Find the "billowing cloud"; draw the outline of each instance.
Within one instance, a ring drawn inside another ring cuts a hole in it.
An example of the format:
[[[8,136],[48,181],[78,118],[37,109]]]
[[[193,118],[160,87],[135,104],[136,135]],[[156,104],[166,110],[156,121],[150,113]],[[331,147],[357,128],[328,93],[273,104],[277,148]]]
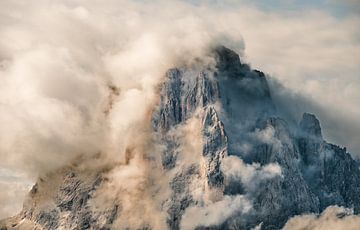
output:
[[[242,159],[236,156],[227,156],[223,161],[221,167],[224,174],[228,179],[232,179],[236,181],[241,181],[247,189],[253,190],[256,189],[257,184],[264,180],[272,178],[277,176],[281,176],[281,167],[276,163],[272,163],[262,166],[257,163],[249,164],[245,163]]]
[[[335,132],[344,134],[351,129],[351,137],[339,140],[338,144],[348,144],[350,149],[360,149],[357,142],[351,142],[359,137],[359,121],[360,109],[356,106],[359,102],[359,67],[360,45],[358,29],[360,17],[354,16],[338,19],[325,12],[312,11],[291,15],[279,12],[273,13],[233,3],[234,7],[218,6],[203,2],[192,4],[182,1],[105,1],[61,0],[19,1],[3,0],[0,4],[0,149],[1,167],[19,171],[33,180],[39,175],[63,166],[80,155],[92,156],[100,153],[119,163],[127,160],[129,150],[141,142],[151,142],[151,134],[147,125],[152,107],[157,102],[156,87],[169,67],[190,61],[194,58],[205,55],[209,45],[221,43],[239,52],[243,60],[268,73],[292,90],[306,95],[334,114],[332,122],[341,124],[346,120],[353,124],[338,127]],[[324,133],[336,140],[332,123],[324,122]],[[3,190],[16,189],[12,185],[5,183]],[[141,152],[143,146],[134,151]],[[247,49],[244,55],[244,43]]]
[[[240,195],[236,196],[224,196],[222,200],[212,203],[206,205],[202,207],[200,206],[195,206],[189,207],[183,215],[181,225],[181,229],[186,230],[194,229],[201,226],[206,227],[219,225],[221,224],[230,217],[235,214],[239,215],[244,213],[248,213],[252,208],[251,202],[244,196]]]
[[[329,206],[319,215],[312,214],[308,214],[300,216],[296,216],[292,218],[288,221],[284,227],[284,230],[299,230],[303,229],[324,230],[330,229],[337,230],[347,229],[350,230],[355,230],[359,228],[360,224],[360,216],[353,215],[353,210],[337,206]]]

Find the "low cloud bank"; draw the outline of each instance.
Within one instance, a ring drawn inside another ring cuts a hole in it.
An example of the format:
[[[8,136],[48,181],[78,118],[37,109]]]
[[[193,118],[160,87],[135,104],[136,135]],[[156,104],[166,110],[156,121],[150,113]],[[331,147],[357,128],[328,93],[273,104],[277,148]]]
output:
[[[330,206],[324,210],[320,215],[310,214],[298,216],[293,217],[288,221],[284,227],[284,230],[299,230],[303,229],[324,230],[332,229],[335,230],[341,230],[345,229],[350,230],[355,230],[359,229],[360,223],[360,216],[353,215],[353,210],[342,207],[336,206]]]

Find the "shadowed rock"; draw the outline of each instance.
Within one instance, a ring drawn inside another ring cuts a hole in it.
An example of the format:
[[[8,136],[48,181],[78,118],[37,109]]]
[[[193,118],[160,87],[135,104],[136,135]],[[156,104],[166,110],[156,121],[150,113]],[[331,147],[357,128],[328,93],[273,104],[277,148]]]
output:
[[[164,150],[159,151],[163,173],[169,175],[169,198],[160,205],[163,212],[167,214],[167,224],[169,229],[179,229],[183,215],[190,206],[202,207],[207,203],[220,201],[224,195],[245,195],[252,203],[252,211],[244,215],[236,211],[219,224],[210,226],[198,226],[198,229],[250,229],[261,224],[261,229],[280,229],[290,217],[306,213],[323,211],[329,205],[340,205],[353,208],[356,215],[360,212],[360,176],[359,165],[344,148],[323,141],[320,124],[316,116],[305,112],[297,129],[289,128],[287,121],[279,116],[272,100],[265,74],[260,71],[252,70],[249,65],[242,63],[238,54],[222,45],[213,50],[212,55],[215,61],[215,66],[181,66],[168,70],[159,91],[159,102],[152,115],[152,128]],[[122,214],[122,206],[115,199],[102,211],[92,210],[90,205],[94,194],[104,181],[101,171],[87,174],[73,166],[52,174],[44,180],[39,180],[30,193],[20,214],[2,223],[4,230],[22,225],[32,229],[117,229],[123,226],[115,226],[116,221]],[[251,186],[247,186],[240,180],[226,178],[221,166],[229,154],[241,158],[247,166],[275,164],[281,167],[281,175],[256,181],[250,181]],[[200,144],[200,149],[186,154],[197,157],[197,161],[185,162],[181,156],[185,148],[183,139],[179,133],[192,119],[198,122],[197,130],[190,130],[200,135],[200,139],[191,140]],[[152,229],[146,222],[142,229]],[[201,191],[201,196],[193,195]]]

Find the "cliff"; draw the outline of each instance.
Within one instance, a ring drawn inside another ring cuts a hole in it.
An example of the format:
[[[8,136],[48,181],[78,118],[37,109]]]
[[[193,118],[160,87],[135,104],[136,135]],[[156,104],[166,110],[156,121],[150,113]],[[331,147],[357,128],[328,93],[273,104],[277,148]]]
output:
[[[216,63],[177,67],[167,71],[163,82],[159,88],[159,102],[154,109],[151,121],[152,131],[163,147],[156,154],[160,156],[161,164],[156,166],[164,177],[167,194],[163,195],[164,199],[156,204],[165,217],[165,226],[169,229],[249,229],[259,226],[263,229],[280,229],[290,217],[301,214],[322,212],[330,205],[338,205],[353,208],[355,214],[360,213],[360,171],[357,163],[346,150],[323,140],[319,121],[314,115],[305,113],[297,128],[290,127],[278,113],[271,96],[268,84],[264,73],[252,69],[242,62],[235,52],[225,47],[221,46],[213,50],[211,55]],[[93,201],[103,189],[107,181],[106,174],[110,169],[85,170],[75,164],[47,175],[40,179],[32,189],[21,213],[7,220],[2,229],[121,229],[128,227],[124,215],[126,209],[124,201],[115,197],[98,209],[94,209]],[[145,219],[140,221],[137,229],[157,229]],[[155,200],[161,191],[155,189],[151,194]],[[197,220],[190,218],[193,212]]]

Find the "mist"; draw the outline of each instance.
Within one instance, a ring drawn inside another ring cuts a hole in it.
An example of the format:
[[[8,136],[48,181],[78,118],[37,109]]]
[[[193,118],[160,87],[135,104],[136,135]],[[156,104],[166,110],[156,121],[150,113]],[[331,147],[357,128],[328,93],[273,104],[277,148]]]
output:
[[[157,89],[168,69],[207,55],[209,47],[215,44],[222,44],[238,52],[244,62],[269,74],[285,87],[285,91],[274,90],[274,97],[284,91],[290,100],[278,102],[289,106],[289,111],[284,111],[295,117],[304,111],[318,113],[326,137],[335,143],[347,146],[354,155],[360,154],[360,147],[357,141],[360,137],[360,107],[360,82],[359,73],[360,45],[358,27],[360,23],[359,16],[338,18],[326,12],[316,11],[303,12],[303,17],[299,18],[299,13],[279,12],[267,12],[246,3],[229,1],[224,5],[203,1],[192,2],[182,1],[105,1],[61,0],[19,1],[3,0],[0,4],[0,153],[0,180],[3,190],[15,192],[16,196],[6,193],[0,193],[0,206],[5,207],[0,214],[0,218],[12,215],[19,211],[22,201],[19,197],[24,197],[30,186],[39,176],[63,167],[81,157],[89,158],[101,154],[105,163],[116,161],[121,166],[127,159],[126,151],[145,142],[133,152],[144,155],[144,149],[162,149],[161,145],[153,141],[149,123],[151,112],[158,100]],[[143,161],[136,155],[130,165],[140,180],[134,180],[134,187],[142,186],[141,179],[146,178],[151,166],[143,168]],[[126,176],[113,170],[109,174],[110,182]],[[19,179],[13,182],[7,179],[9,174],[18,175]],[[294,108],[292,101],[302,101],[301,108]],[[153,180],[162,172],[154,172],[149,176]],[[121,185],[116,185],[117,190],[122,191]],[[274,83],[271,89],[279,89]],[[224,201],[232,201],[232,197]]]
[[[357,229],[360,223],[360,217],[353,214],[352,210],[341,207],[335,206],[329,206],[319,215],[310,214],[298,216],[293,217],[288,221],[284,227],[284,230],[312,229],[317,230],[321,230],[332,229],[337,230],[346,229],[353,230]]]

